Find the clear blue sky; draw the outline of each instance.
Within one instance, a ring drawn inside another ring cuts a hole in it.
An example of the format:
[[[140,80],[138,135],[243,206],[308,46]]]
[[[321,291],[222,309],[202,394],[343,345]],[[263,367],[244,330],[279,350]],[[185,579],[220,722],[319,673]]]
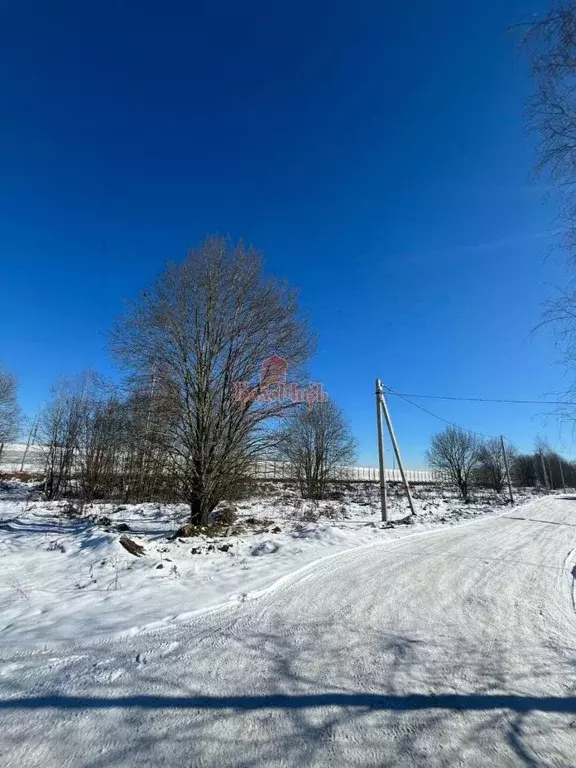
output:
[[[90,368],[112,372],[105,348],[106,332],[125,300],[147,284],[167,259],[179,259],[209,231],[241,236],[265,251],[269,270],[284,275],[301,290],[302,302],[320,336],[319,352],[310,369],[350,417],[364,463],[375,462],[373,378],[404,392],[537,399],[565,384],[550,334],[530,335],[553,284],[565,282],[559,257],[545,259],[554,210],[533,178],[534,139],[526,135],[522,111],[531,81],[508,25],[531,19],[546,6],[541,0],[453,0],[401,2],[162,2],[6,2],[0,11],[0,272],[3,324],[0,360],[20,377],[22,406],[33,414],[56,377]],[[419,401],[445,417],[486,433],[503,433],[529,448],[537,431],[572,454],[570,430],[560,439],[556,422],[542,422],[540,406],[495,406]],[[442,424],[396,399],[390,405],[409,466],[420,466],[428,438]]]

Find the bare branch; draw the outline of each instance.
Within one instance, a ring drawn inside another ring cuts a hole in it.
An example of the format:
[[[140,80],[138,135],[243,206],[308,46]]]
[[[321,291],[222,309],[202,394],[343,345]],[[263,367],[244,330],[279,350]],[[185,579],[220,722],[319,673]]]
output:
[[[221,237],[208,237],[182,264],[169,264],[151,288],[132,304],[117,324],[111,339],[112,351],[140,387],[155,389],[154,402],[161,416],[157,437],[162,448],[171,459],[183,492],[189,503],[193,522],[205,522],[217,504],[244,481],[249,465],[270,441],[270,424],[294,408],[292,403],[265,397],[270,385],[262,376],[262,366],[268,358],[277,355],[289,362],[287,382],[303,382],[304,367],[314,345],[307,324],[299,314],[296,293],[284,283],[264,276],[260,254],[240,242],[234,245]],[[246,396],[238,397],[239,385],[243,385]]]

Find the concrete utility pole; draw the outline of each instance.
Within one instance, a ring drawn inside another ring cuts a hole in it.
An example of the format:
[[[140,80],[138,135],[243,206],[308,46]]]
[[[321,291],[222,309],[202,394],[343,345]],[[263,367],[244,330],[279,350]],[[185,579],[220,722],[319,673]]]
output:
[[[381,509],[381,518],[383,522],[387,522],[388,518],[387,513],[387,497],[385,473],[384,450],[382,415],[382,395],[383,393],[381,381],[376,378],[376,403],[377,419],[378,441],[379,474]]]
[[[403,465],[398,445],[392,423],[388,410],[386,400],[380,383],[381,391],[380,397],[386,422],[393,446],[395,455],[397,460],[401,475],[405,488],[412,516],[416,514],[412,496]]]
[[[547,469],[548,481],[550,490],[556,490],[556,486],[553,475],[551,465],[549,454],[546,459]]]
[[[543,452],[541,450],[539,451],[540,457],[542,470],[543,474],[544,484],[545,487],[547,492],[549,492],[549,485],[548,478],[545,465]]]
[[[500,438],[503,457],[506,475],[509,493],[510,501],[511,505],[514,505],[514,500],[511,481],[510,475],[507,455],[506,453],[504,439],[501,434]]]
[[[35,443],[39,422],[40,414],[42,410],[44,403],[42,403],[38,412],[35,418],[35,420],[29,434],[27,442],[22,459],[20,467],[20,473],[24,472],[24,467],[29,449],[31,444]]]
[[[559,456],[557,460],[560,472],[561,479],[563,490],[564,491],[566,491],[566,487],[564,474],[563,467],[563,461]]]

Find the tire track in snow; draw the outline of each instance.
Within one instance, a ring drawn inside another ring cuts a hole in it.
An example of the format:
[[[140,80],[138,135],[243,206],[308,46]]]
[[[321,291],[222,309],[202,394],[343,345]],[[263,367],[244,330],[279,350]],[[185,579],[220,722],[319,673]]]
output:
[[[27,697],[26,708],[0,709],[3,765],[21,768],[79,766],[90,768],[175,765],[222,766],[414,766],[575,766],[576,749],[576,627],[572,567],[576,504],[552,498],[523,507],[524,514],[541,520],[514,520],[511,513],[445,530],[418,533],[392,543],[373,545],[322,559],[283,579],[254,599],[194,618],[189,623],[76,649],[53,670],[45,670],[42,659],[27,658],[25,671],[15,666],[0,680],[8,697]],[[59,692],[59,709],[49,706],[49,692]],[[120,676],[106,672],[110,665],[124,672]],[[138,652],[147,664],[134,664]]]

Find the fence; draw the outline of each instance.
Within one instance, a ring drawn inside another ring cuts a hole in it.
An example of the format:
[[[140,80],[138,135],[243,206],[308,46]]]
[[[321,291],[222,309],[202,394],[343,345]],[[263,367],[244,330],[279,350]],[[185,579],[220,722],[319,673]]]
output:
[[[0,459],[0,470],[6,472],[16,472],[20,470],[26,445],[22,444],[6,444],[3,449]],[[42,446],[34,445],[29,448],[23,470],[27,472],[41,472],[44,468],[44,456]]]
[[[289,465],[279,461],[268,460],[256,462],[252,473],[254,478],[265,480],[293,480],[294,476]],[[375,467],[348,466],[344,467],[337,467],[332,473],[332,479],[338,481],[345,481],[356,482],[360,481],[373,482],[379,482],[379,470]],[[435,483],[444,481],[439,473],[428,470],[405,470],[406,475],[409,482],[414,484],[423,483]],[[401,482],[402,478],[399,469],[384,469],[387,482]]]
[[[255,462],[252,472],[253,478],[261,480],[293,480],[294,476],[289,465],[284,462],[271,460],[264,460]],[[337,481],[354,481],[379,482],[379,472],[377,467],[347,466],[336,468],[333,473],[333,479]],[[9,444],[4,447],[0,461],[0,471],[7,472],[18,472],[21,466],[25,448],[25,444]],[[23,469],[27,472],[42,472],[44,467],[44,454],[41,446],[35,445],[29,448]],[[414,484],[443,482],[439,474],[428,470],[406,470],[408,481]],[[401,482],[401,475],[399,469],[385,469],[387,482]]]

